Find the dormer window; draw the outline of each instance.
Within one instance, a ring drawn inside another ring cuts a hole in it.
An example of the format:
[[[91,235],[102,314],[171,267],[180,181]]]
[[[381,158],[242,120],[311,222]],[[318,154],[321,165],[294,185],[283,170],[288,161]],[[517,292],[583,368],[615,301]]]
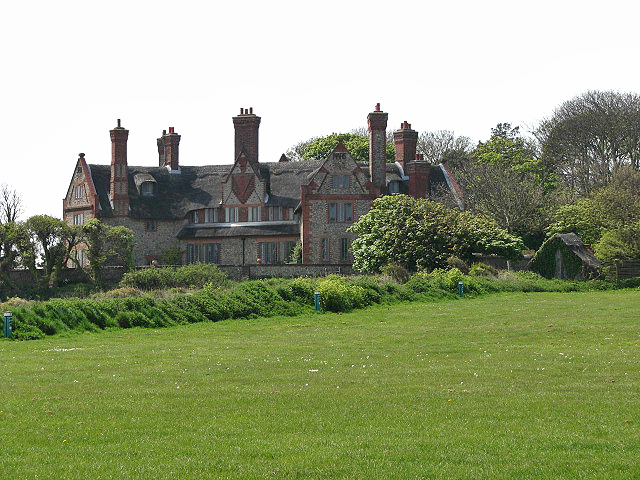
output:
[[[197,210],[193,210],[195,211],[190,212],[189,217],[189,222],[193,224],[196,224],[201,223],[200,220],[199,211]]]
[[[141,185],[141,195],[144,196],[153,196],[154,194],[154,183],[152,182],[143,182]]]

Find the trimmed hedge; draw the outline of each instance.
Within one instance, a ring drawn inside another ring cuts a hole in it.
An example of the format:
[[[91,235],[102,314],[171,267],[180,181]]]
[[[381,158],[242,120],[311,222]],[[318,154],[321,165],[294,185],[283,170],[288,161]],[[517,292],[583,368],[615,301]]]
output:
[[[189,323],[240,318],[266,317],[280,315],[291,316],[313,312],[313,291],[320,291],[322,308],[326,311],[345,312],[377,303],[394,303],[404,301],[433,301],[457,298],[457,282],[464,281],[465,295],[471,297],[501,292],[562,292],[612,289],[622,287],[639,287],[640,277],[616,284],[600,280],[582,281],[547,280],[532,272],[500,273],[499,277],[485,276],[485,271],[479,271],[477,276],[463,274],[456,268],[446,270],[437,269],[429,273],[416,273],[404,285],[375,276],[348,278],[332,275],[322,278],[273,279],[235,283],[205,283],[203,288],[192,293],[176,293],[167,298],[149,293],[137,294],[135,289],[124,288],[89,299],[54,299],[46,301],[25,301],[21,299],[11,299],[0,306],[0,311],[11,310],[14,317],[14,338],[23,340],[36,339],[59,333],[73,331],[97,331],[110,328],[157,328]],[[122,296],[124,292],[132,293],[132,296]]]

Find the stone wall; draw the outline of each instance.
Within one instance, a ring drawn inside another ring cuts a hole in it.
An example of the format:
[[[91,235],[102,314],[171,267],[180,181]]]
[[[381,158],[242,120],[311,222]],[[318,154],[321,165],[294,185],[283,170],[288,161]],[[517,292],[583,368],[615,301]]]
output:
[[[134,233],[134,239],[133,260],[135,265],[149,265],[153,259],[160,259],[163,250],[178,247],[184,250],[186,249],[185,244],[176,238],[177,234],[184,222],[181,220],[155,220],[155,230],[146,230],[146,221],[143,219],[133,219],[129,217],[115,217],[113,218],[103,218],[103,223],[113,226],[124,226],[131,229]]]

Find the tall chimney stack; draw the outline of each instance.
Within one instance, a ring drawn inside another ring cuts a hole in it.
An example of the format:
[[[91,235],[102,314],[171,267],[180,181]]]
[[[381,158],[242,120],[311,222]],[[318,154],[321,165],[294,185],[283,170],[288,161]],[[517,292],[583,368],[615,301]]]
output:
[[[240,115],[233,117],[235,133],[235,156],[234,160],[237,159],[241,151],[244,151],[249,162],[254,164],[258,164],[258,134],[261,117],[256,116],[253,112],[253,107],[247,108],[241,108]]]
[[[128,181],[127,148],[127,143],[129,131],[121,127],[121,120],[118,118],[116,127],[110,131],[112,147],[111,172],[110,181],[110,195],[114,216],[128,216],[129,212]]]
[[[406,164],[416,159],[416,152],[418,136],[418,132],[412,129],[410,124],[405,121],[401,124],[400,128],[393,133],[396,156],[396,160],[401,164],[404,170]]]
[[[375,193],[381,194],[386,187],[386,131],[388,114],[380,110],[380,103],[376,104],[375,111],[368,114],[368,125],[370,145],[369,146],[369,165],[371,181]]]
[[[181,136],[175,133],[174,127],[169,127],[169,131],[168,135],[163,129],[162,142],[164,157],[164,166],[169,167],[171,172],[179,172],[179,145]],[[162,161],[162,154],[160,158]]]

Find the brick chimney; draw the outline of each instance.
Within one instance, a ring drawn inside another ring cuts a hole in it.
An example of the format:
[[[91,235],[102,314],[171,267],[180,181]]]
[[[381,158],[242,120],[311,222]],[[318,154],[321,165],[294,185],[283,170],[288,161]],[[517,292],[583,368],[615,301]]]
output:
[[[412,161],[416,158],[416,151],[418,136],[418,132],[412,129],[410,124],[405,121],[401,124],[400,129],[393,132],[396,156],[396,161],[400,163],[404,169],[406,164]]]
[[[127,148],[127,143],[129,131],[121,127],[121,120],[118,118],[116,127],[110,131],[112,147],[111,173],[110,180],[110,198],[115,216],[128,216],[129,212],[128,181]]]
[[[424,156],[421,154],[416,154],[416,160],[405,164],[404,169],[405,175],[409,176],[409,195],[415,198],[427,198],[429,192],[428,188],[430,171],[431,171],[431,164],[424,160]]]
[[[253,113],[253,107],[247,109],[241,107],[239,116],[233,117],[233,121],[235,130],[235,156],[234,160],[237,159],[241,151],[244,151],[247,156],[248,161],[253,164],[258,164],[258,134],[261,118],[257,116]]]
[[[381,194],[386,187],[386,130],[388,114],[380,110],[379,102],[375,107],[375,111],[368,114],[368,125],[370,145],[369,148],[369,165],[371,181],[373,189],[373,193]]]
[[[179,172],[179,144],[181,136],[174,132],[174,127],[169,127],[169,132],[167,133],[163,129],[162,144],[164,152],[164,165],[160,165],[170,167],[171,172]],[[160,159],[162,159],[162,155],[160,155]]]
[[[157,145],[159,157],[159,167],[164,167],[165,165],[165,151],[162,137],[166,135],[166,130],[161,131],[163,132],[161,137],[157,139]]]

